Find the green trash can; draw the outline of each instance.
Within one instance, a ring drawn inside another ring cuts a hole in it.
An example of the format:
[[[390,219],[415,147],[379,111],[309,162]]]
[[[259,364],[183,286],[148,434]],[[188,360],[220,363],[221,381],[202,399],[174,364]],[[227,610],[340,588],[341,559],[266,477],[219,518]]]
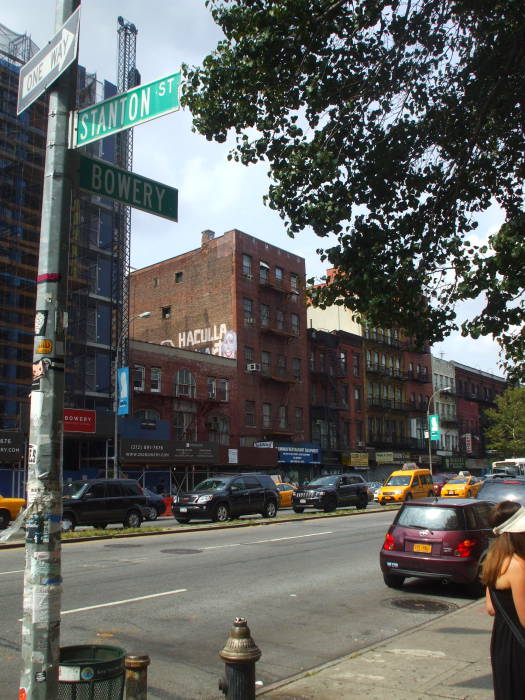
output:
[[[122,700],[124,695],[125,675],[125,651],[118,647],[103,645],[79,645],[62,647],[60,651],[58,694],[57,700]]]

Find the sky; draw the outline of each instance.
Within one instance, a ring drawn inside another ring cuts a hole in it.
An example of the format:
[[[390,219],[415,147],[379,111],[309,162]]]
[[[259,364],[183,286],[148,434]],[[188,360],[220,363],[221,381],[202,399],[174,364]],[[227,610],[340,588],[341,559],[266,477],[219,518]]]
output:
[[[288,237],[278,214],[263,205],[263,196],[268,189],[267,167],[263,164],[246,167],[226,160],[231,145],[212,143],[192,131],[191,114],[185,109],[137,126],[134,130],[134,172],[179,189],[179,220],[177,223],[132,209],[131,266],[140,268],[200,247],[200,232],[209,228],[219,235],[234,228],[306,258],[306,276],[319,278],[327,271],[316,252],[317,248],[330,244],[330,239],[321,239],[308,230],[293,239]],[[99,80],[117,81],[118,15],[138,28],[136,48],[137,64],[143,84],[178,71],[182,63],[198,65],[215,47],[222,35],[202,0],[84,0],[81,7],[81,24],[79,46],[79,62],[90,72],[96,72]],[[27,33],[41,49],[55,34],[55,0],[18,0],[9,3],[4,0],[0,8],[0,23],[17,33]],[[432,355],[452,360],[502,376],[498,365],[498,346],[490,337],[474,341],[455,334],[432,348]],[[477,242],[485,242],[488,235],[498,229],[503,219],[502,213],[494,208],[482,217],[476,236]],[[460,320],[472,313],[473,303],[468,303],[458,310]]]

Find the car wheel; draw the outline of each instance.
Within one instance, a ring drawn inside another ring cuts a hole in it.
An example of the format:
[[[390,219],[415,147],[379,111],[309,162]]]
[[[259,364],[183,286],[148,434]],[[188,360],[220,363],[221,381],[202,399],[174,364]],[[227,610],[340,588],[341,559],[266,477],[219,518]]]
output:
[[[108,523],[100,523],[96,525],[97,529],[106,529]]]
[[[410,493],[408,493],[405,498],[405,501],[411,501],[413,498],[412,494]]]
[[[383,574],[384,582],[388,587],[395,589],[400,589],[404,582],[405,577],[401,575],[387,574]]]
[[[359,502],[357,504],[356,508],[362,510],[366,509],[366,508],[368,504],[368,497],[363,496]]]
[[[76,524],[75,516],[71,513],[64,513],[62,517],[62,532],[71,532],[75,530]]]
[[[142,521],[142,517],[138,511],[133,510],[128,513],[125,518],[123,523],[124,528],[140,528]]]
[[[147,509],[147,520],[149,521],[153,521],[157,520],[158,516],[158,512],[156,508],[152,506]]]
[[[212,520],[215,522],[227,522],[230,518],[230,514],[229,509],[227,505],[223,503],[216,505]]]
[[[176,518],[176,521],[181,524],[186,524],[190,522],[190,519],[188,518]]]
[[[270,500],[265,504],[263,512],[263,517],[269,518],[273,518],[276,516],[277,512],[277,505],[275,501],[271,500]]]
[[[8,526],[10,519],[10,514],[6,511],[2,510],[1,512],[0,510],[0,529],[4,529]]]
[[[324,512],[332,512],[336,510],[337,506],[337,500],[335,499],[330,499],[324,507]]]
[[[294,506],[293,508],[294,512],[299,514],[304,512],[304,508],[302,507],[298,507]]]

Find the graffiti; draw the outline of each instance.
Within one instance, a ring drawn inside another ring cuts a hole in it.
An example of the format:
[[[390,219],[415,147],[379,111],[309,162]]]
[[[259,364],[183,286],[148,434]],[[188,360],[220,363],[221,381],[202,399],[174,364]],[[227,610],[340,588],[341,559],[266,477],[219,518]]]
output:
[[[161,344],[167,346],[191,349],[207,354],[217,355],[231,359],[235,359],[237,351],[237,336],[236,331],[227,329],[227,325],[223,323],[203,328],[198,328],[188,331],[180,331],[178,334],[178,345],[175,344],[172,339],[163,340]]]

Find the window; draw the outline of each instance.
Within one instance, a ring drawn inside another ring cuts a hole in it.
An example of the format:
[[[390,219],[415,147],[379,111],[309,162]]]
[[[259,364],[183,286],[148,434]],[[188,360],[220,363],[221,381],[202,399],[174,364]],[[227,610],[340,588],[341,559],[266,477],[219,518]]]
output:
[[[142,409],[134,412],[133,417],[139,420],[144,421],[155,421],[155,422],[160,420],[160,414],[158,411],[151,409]]]
[[[287,410],[287,406],[283,405],[279,405],[279,428],[287,428],[288,424]]]
[[[275,280],[276,284],[281,285],[282,285],[283,281],[283,277],[284,273],[283,269],[279,267],[275,267]]]
[[[309,360],[309,367],[310,371],[315,371],[315,354],[313,350],[310,351]]]
[[[318,361],[319,371],[324,373],[325,371],[325,353],[321,351],[320,351],[318,355]]]
[[[340,351],[339,354],[339,369],[341,374],[346,375],[347,371],[347,353],[344,351]]]
[[[291,329],[294,334],[298,334],[299,332],[300,324],[299,319],[299,315],[292,312],[291,317]]]
[[[270,371],[271,367],[271,356],[270,352],[266,351],[262,351],[261,354],[261,360],[262,372],[266,372]]]
[[[254,349],[251,347],[244,347],[245,367],[249,364],[253,364],[254,362]]]
[[[282,310],[278,309],[276,311],[276,325],[277,329],[282,330],[284,329],[284,313]]]
[[[161,308],[161,315],[162,319],[169,319],[171,316],[171,306],[165,306]]]
[[[296,429],[301,430],[303,427],[303,408],[301,407],[296,407],[295,410],[295,425]]]
[[[229,445],[229,419],[225,416],[212,416],[208,425],[208,439],[212,442],[224,445]]]
[[[342,447],[346,449],[350,448],[350,424],[348,421],[344,421],[343,423],[342,438]]]
[[[140,365],[135,365],[134,367],[133,382],[133,386],[134,390],[139,391],[144,391],[145,387],[145,367]]]
[[[262,403],[262,419],[264,428],[272,428],[272,407],[270,403]]]
[[[264,283],[268,283],[269,281],[269,265],[263,261],[260,261],[259,266],[259,274],[260,282]]]
[[[244,326],[253,326],[255,322],[253,315],[253,302],[251,299],[245,298],[243,300],[243,310]]]
[[[290,283],[291,291],[295,293],[297,293],[299,289],[299,278],[297,274],[295,273],[290,273]]]
[[[175,272],[175,278],[174,276],[175,282],[177,284],[183,281],[183,272],[181,271],[177,271],[179,272]]]
[[[197,437],[195,414],[188,412],[176,411],[174,415],[174,432],[176,440],[191,440],[195,441]]]
[[[341,387],[341,402],[342,406],[345,410],[349,408],[349,398],[348,385],[346,384],[342,384]]]
[[[361,409],[361,388],[359,387],[354,387],[354,406],[356,411],[360,411]]]
[[[269,305],[265,304],[261,304],[260,307],[260,322],[262,327],[268,327],[270,322],[270,309]]]
[[[151,392],[161,392],[161,368],[152,367],[150,373],[150,388]]]
[[[207,388],[208,398],[214,400],[216,399],[216,381],[215,377],[208,377],[207,380]]]
[[[255,427],[256,425],[255,405],[255,401],[247,400],[245,403],[245,425],[249,427]]]
[[[229,379],[218,379],[216,383],[217,399],[220,401],[225,402],[229,401]]]
[[[250,255],[244,254],[242,256],[242,273],[245,278],[252,279],[252,259]]]
[[[153,278],[152,285],[154,288],[158,288],[160,283],[160,281],[158,277],[154,277],[156,278]]]
[[[292,358],[292,371],[294,379],[299,380],[300,380],[301,376],[301,362],[300,358]]]
[[[188,369],[182,368],[177,371],[175,382],[175,396],[180,397],[182,396],[191,398],[195,398],[196,392],[196,385],[194,376]]]

